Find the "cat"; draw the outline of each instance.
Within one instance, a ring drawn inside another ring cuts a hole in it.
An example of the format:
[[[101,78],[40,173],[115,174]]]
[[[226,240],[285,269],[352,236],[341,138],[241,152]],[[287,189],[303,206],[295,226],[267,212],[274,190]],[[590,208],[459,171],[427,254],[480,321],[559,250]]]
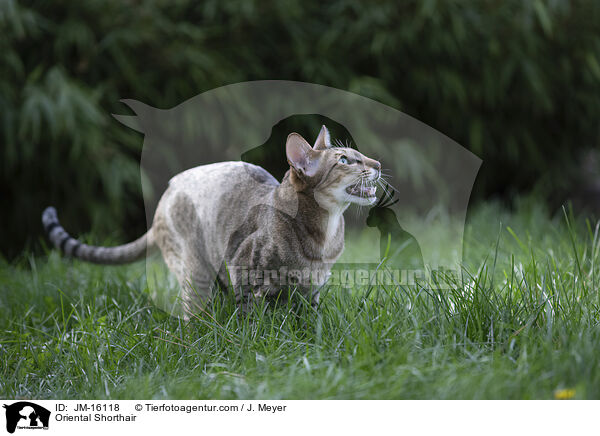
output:
[[[51,206],[43,212],[42,223],[52,243],[67,255],[90,262],[104,264],[123,264],[143,258],[149,249],[158,247],[166,264],[181,286],[186,310],[191,311],[205,304],[215,294],[217,287],[234,290],[237,303],[245,308],[254,298],[277,298],[285,288],[293,287],[313,303],[318,303],[320,289],[329,276],[331,267],[340,256],[344,247],[344,212],[351,203],[366,206],[376,202],[376,183],[381,176],[381,164],[348,147],[332,147],[329,130],[323,125],[313,147],[298,133],[289,134],[285,146],[289,169],[280,183],[263,168],[246,162],[222,162],[192,168],[173,177],[158,204],[150,231],[132,243],[114,247],[89,246],[71,237],[59,223],[55,209]]]

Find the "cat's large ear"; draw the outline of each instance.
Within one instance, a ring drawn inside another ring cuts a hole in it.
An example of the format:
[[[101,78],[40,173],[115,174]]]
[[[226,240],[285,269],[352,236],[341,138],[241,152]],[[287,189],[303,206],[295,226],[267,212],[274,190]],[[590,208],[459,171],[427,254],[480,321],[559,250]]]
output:
[[[316,150],[323,150],[331,147],[331,143],[330,136],[329,132],[325,125],[323,125],[313,147]]]
[[[286,154],[288,162],[292,168],[293,168],[301,175],[313,176],[316,171],[318,164],[315,158],[313,150],[309,143],[300,135],[297,133],[291,133],[288,137],[286,143]]]

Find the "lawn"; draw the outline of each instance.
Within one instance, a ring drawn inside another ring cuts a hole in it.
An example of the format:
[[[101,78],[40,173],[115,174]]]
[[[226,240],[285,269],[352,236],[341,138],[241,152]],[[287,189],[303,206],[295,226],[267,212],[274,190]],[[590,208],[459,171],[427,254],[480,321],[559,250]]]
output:
[[[188,322],[172,317],[155,307],[147,295],[142,265],[103,267],[62,259],[55,250],[40,258],[25,254],[17,261],[0,263],[0,397],[13,398],[75,399],[110,398],[239,399],[243,398],[286,399],[550,399],[574,394],[574,398],[600,398],[600,343],[598,282],[600,239],[598,223],[562,210],[552,216],[534,200],[521,200],[512,211],[492,202],[472,207],[467,223],[462,277],[448,290],[434,291],[417,286],[326,288],[317,310],[303,303],[296,307],[260,308],[242,316],[225,302],[218,302]]]

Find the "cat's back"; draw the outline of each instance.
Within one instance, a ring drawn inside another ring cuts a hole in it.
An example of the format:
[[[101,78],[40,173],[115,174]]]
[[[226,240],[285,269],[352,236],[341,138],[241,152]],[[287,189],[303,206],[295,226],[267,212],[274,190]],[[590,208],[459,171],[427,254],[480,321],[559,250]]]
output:
[[[154,223],[158,233],[166,235],[184,245],[186,241],[196,241],[195,252],[201,253],[214,269],[218,270],[226,250],[230,235],[243,226],[247,220],[249,212],[257,205],[268,203],[279,183],[273,176],[261,167],[244,162],[222,162],[196,167],[185,171],[172,178],[157,207]]]
[[[199,166],[185,171],[173,177],[169,183],[169,187],[164,197],[164,207],[173,211],[184,210],[190,207],[194,209],[196,218],[201,222],[206,230],[226,234],[232,231],[243,223],[249,210],[257,205],[271,202],[272,194],[280,183],[269,173],[261,167],[246,162],[232,161]],[[184,204],[188,205],[182,208]]]
[[[214,194],[221,194],[227,192],[239,190],[246,191],[253,189],[267,188],[267,190],[271,190],[280,184],[271,174],[261,167],[246,162],[234,161],[229,161],[199,166],[185,171],[173,177],[168,185],[176,190],[182,190],[190,193],[207,190],[212,190]]]

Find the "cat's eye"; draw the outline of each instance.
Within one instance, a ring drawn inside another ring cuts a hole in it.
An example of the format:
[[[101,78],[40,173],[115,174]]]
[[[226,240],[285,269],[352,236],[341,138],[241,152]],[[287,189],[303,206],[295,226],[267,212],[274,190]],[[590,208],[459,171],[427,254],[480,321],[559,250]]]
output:
[[[346,156],[341,156],[339,160],[339,162],[344,164],[348,164],[349,162]]]

